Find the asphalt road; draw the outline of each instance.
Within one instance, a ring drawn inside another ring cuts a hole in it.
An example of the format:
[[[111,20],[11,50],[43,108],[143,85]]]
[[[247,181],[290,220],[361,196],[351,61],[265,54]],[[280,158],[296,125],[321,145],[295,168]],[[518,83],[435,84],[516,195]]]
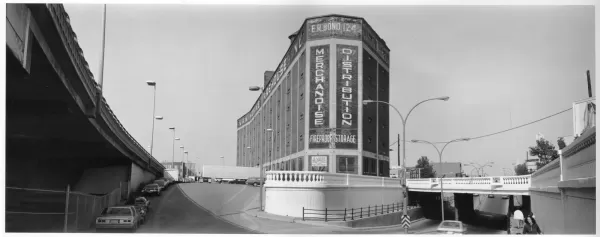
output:
[[[137,233],[208,233],[231,234],[250,234],[255,232],[231,223],[215,216],[206,210],[198,206],[187,198],[183,193],[179,187],[174,185],[170,187],[158,197],[150,197],[151,203],[150,210],[148,214],[146,223],[138,229]]]

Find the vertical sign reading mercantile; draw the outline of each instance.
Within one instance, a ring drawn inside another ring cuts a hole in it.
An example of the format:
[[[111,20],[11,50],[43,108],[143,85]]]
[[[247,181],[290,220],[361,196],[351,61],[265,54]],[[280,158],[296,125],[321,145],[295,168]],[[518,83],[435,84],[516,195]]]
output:
[[[314,46],[310,48],[310,103],[309,101],[310,107],[309,111],[310,115],[309,127],[310,131],[309,144],[309,149],[318,148],[327,148],[329,144],[325,143],[313,142],[318,135],[324,135],[329,125],[329,56],[329,45],[321,45],[319,46]]]
[[[357,78],[358,70],[358,47],[349,45],[337,45],[337,76],[336,80],[337,90],[337,106],[336,111],[337,117],[336,148],[349,149],[357,149],[358,102],[358,94],[357,96],[358,86]]]

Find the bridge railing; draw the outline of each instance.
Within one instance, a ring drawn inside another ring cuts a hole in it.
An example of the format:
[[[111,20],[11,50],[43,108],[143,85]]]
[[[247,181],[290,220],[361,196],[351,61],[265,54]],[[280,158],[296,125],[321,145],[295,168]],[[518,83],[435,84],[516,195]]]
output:
[[[352,186],[369,186],[392,187],[400,187],[400,183],[398,179],[387,178],[385,177],[365,176],[353,174],[345,174],[309,171],[266,171],[266,179],[265,186],[276,187],[301,186],[335,186],[339,185]]]
[[[482,189],[489,190],[498,188],[510,190],[528,190],[531,185],[531,175],[525,175],[521,176],[506,176],[484,177],[447,178],[443,178],[443,189],[466,189],[473,190]],[[425,189],[440,190],[440,178],[430,178],[428,179],[407,179],[407,185],[409,189]]]
[[[100,87],[94,79],[94,77],[85,58],[82,50],[78,42],[77,37],[71,26],[69,16],[62,4],[46,4],[47,7],[55,23],[67,52],[80,78],[83,83],[87,93],[96,101],[99,95]],[[124,142],[126,144],[133,144],[135,147],[128,147],[139,155],[145,156],[154,161],[150,163],[156,170],[164,169],[164,166],[151,156],[143,146],[139,144],[123,126],[103,97],[99,106],[102,110],[106,110],[110,116],[107,116],[107,124],[113,125],[116,129],[115,134],[120,137],[119,134],[123,134],[126,136]]]

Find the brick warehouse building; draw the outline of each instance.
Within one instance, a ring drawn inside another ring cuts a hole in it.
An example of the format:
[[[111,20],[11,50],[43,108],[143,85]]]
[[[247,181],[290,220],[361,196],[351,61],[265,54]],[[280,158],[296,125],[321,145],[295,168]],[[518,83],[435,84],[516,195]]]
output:
[[[364,99],[377,100],[389,102],[389,49],[384,42],[374,31],[363,18],[338,15],[327,15],[306,19],[300,29],[289,37],[292,42],[275,72],[265,72],[265,84],[261,94],[248,113],[238,119],[237,150],[237,166],[253,167],[258,166],[260,157],[264,159],[265,170],[312,171],[358,174],[373,176],[389,176],[389,106],[381,103],[372,103],[364,107],[361,102]]]

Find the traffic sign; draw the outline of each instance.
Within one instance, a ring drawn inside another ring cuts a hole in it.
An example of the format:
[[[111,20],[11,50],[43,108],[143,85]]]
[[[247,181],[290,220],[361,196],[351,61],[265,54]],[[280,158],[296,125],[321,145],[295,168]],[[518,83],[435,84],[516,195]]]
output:
[[[401,223],[403,227],[403,228],[407,229],[409,228],[411,223],[410,222],[410,216],[406,215],[403,215],[402,218]]]
[[[402,170],[403,169],[402,166],[393,166],[392,165],[391,170]]]

